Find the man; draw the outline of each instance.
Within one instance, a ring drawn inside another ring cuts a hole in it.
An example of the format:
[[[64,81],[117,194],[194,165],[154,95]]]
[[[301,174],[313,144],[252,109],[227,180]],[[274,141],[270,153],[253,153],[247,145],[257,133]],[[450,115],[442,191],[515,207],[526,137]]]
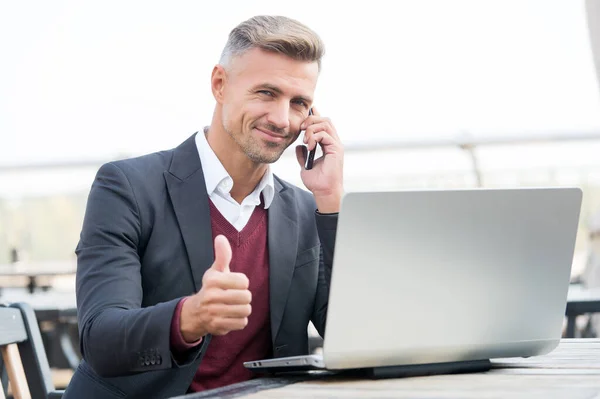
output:
[[[307,326],[311,320],[320,334],[324,334],[337,216],[343,191],[343,148],[333,124],[313,107],[313,98],[324,50],[320,38],[305,26],[289,18],[260,16],[243,22],[231,32],[219,64],[212,70],[211,85],[216,104],[211,125],[174,149],[102,165],[92,186],[78,247],[77,298],[82,360],[63,398],[169,397],[243,381],[253,376],[241,363],[248,360],[306,354],[308,350]],[[296,138],[303,129],[305,146],[295,148],[302,180],[309,192],[291,185],[273,175],[269,167]],[[310,170],[304,167],[308,152],[319,145],[324,152]]]

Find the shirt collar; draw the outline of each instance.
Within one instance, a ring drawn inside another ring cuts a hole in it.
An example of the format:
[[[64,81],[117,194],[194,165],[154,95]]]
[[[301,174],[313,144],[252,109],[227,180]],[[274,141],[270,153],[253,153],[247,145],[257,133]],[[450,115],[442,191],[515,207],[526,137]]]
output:
[[[195,140],[201,163],[207,192],[209,196],[218,191],[225,193],[229,193],[233,185],[233,180],[224,167],[210,146],[206,138],[205,133],[208,128],[203,131],[199,131],[196,135]],[[261,203],[260,196],[262,194],[264,202],[264,208],[268,209],[273,201],[274,195],[274,177],[269,165],[267,170],[254,190],[248,197],[257,205]]]

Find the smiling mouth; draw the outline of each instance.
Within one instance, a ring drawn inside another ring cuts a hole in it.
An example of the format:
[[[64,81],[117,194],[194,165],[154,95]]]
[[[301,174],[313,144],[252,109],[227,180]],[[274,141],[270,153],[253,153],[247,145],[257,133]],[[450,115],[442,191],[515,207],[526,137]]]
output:
[[[267,130],[265,130],[258,128],[254,128],[263,138],[269,141],[278,143],[287,140],[288,136],[284,135],[277,134]]]

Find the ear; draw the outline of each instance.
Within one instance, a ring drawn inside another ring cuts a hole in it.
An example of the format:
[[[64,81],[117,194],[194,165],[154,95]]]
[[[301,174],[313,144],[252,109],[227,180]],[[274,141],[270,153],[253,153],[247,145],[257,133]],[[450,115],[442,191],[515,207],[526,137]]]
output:
[[[222,104],[224,99],[224,93],[227,77],[225,69],[220,65],[216,65],[213,69],[211,76],[211,87],[213,95],[217,103]]]

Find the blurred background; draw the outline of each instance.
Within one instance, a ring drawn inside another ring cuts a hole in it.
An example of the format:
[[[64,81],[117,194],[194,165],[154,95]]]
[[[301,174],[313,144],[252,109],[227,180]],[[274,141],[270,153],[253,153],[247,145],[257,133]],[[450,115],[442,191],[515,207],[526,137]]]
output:
[[[17,248],[22,257],[34,261],[72,261],[88,191],[98,166],[107,161],[173,147],[210,122],[214,104],[209,85],[209,76],[232,27],[257,13],[281,14],[297,18],[319,32],[327,46],[316,97],[316,106],[333,120],[348,150],[345,173],[347,190],[368,190],[433,187],[577,185],[585,191],[581,230],[600,204],[600,92],[594,68],[584,2],[569,0],[423,0],[352,2],[304,1],[303,5],[274,1],[229,1],[210,3],[191,1],[166,2],[142,1],[119,2],[39,1],[2,2],[0,13],[0,263],[10,262],[11,248]],[[301,185],[296,161],[291,151],[274,167],[280,177]]]
[[[314,1],[292,2],[270,1],[101,1],[24,1],[0,3],[0,279],[6,295],[21,287],[60,294],[40,300],[40,308],[47,302],[74,304],[74,255],[90,186],[98,167],[104,162],[174,147],[210,122],[214,105],[208,80],[232,27],[256,14],[280,14],[298,19],[317,31],[326,43],[326,53],[314,105],[333,120],[346,146],[346,190],[351,191],[427,188],[508,187],[525,186],[577,186],[583,188],[584,198],[573,269],[574,282],[590,275],[595,233],[600,227],[600,87],[596,74],[585,0],[492,0]],[[292,147],[273,168],[279,176],[302,187]],[[36,272],[11,274],[15,264]]]

